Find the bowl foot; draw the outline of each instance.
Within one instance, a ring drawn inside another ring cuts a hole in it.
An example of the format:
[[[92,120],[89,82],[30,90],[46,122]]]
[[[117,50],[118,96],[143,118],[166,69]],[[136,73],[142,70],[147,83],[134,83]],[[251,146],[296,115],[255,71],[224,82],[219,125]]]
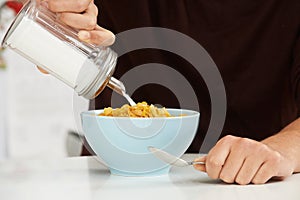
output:
[[[111,168],[109,169],[112,175],[122,176],[131,177],[149,177],[158,176],[167,175],[169,172],[171,167],[169,166],[168,166],[161,169],[153,171],[147,172],[133,173],[135,172],[129,172],[113,169]]]

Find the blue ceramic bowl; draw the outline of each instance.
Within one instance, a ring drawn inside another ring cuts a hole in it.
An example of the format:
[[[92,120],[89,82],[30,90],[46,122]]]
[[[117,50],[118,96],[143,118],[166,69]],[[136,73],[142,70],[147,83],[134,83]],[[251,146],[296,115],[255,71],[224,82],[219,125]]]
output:
[[[193,140],[199,124],[199,112],[189,110],[177,109],[167,109],[173,117],[147,118],[114,117],[98,116],[104,110],[89,111],[81,113],[81,117],[83,129],[87,141],[96,155],[106,163],[112,174],[127,176],[153,176],[166,174],[169,172],[170,166],[153,155],[147,148],[151,146],[164,150],[176,156],[182,156]]]

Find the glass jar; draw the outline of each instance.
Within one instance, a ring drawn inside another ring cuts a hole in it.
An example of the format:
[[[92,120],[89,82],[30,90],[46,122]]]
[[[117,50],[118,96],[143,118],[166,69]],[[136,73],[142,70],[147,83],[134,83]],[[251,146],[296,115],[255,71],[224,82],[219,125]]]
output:
[[[89,99],[93,99],[104,89],[106,85],[122,95],[125,90],[123,83],[112,77],[116,64],[117,58],[117,54],[109,48],[96,46],[85,42],[79,41],[76,30],[59,21],[56,14],[50,11],[45,7],[34,0],[26,3],[13,22],[6,34],[2,42],[2,46],[9,47],[63,82],[75,90],[79,95]]]

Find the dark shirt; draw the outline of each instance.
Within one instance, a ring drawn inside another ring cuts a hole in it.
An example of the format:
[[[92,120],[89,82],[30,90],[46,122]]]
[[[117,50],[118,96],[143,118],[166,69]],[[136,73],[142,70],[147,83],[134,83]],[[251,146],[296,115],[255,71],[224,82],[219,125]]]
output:
[[[230,1],[214,0],[103,0],[94,2],[99,6],[99,15],[98,24],[112,31],[116,34],[128,30],[140,27],[162,27],[175,30],[187,35],[195,40],[204,47],[216,64],[220,72],[224,82],[227,98],[227,111],[222,136],[230,134],[237,136],[260,140],[275,134],[298,117],[300,105],[299,89],[300,73],[300,0],[294,0],[285,1],[279,0],[248,0],[242,1],[234,0]],[[114,76],[119,78],[129,70],[139,65],[149,63],[161,63],[172,67],[182,74],[191,84],[197,95],[201,113],[201,118],[197,134],[188,151],[193,152],[198,152],[205,136],[211,116],[211,103],[207,87],[200,74],[195,74],[194,68],[184,59],[169,52],[152,49],[144,49],[128,53],[119,58]],[[178,99],[168,88],[155,84],[148,84],[135,91],[132,96],[135,101],[145,101],[156,104],[160,104],[166,107],[179,107]],[[111,106],[110,98],[112,93],[110,89],[105,89],[96,100],[96,109]]]

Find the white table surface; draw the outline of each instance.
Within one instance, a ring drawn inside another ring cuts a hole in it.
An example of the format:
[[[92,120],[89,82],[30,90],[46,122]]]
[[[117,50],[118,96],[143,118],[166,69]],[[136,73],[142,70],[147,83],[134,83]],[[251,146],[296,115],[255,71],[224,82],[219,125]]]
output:
[[[257,200],[300,200],[300,174],[296,174],[283,181],[277,182],[273,182],[263,185],[253,185],[241,186],[233,184],[226,184],[216,180],[212,180],[204,173],[196,171],[191,167],[179,168],[173,167],[168,175],[157,177],[125,177],[110,175],[108,169],[93,157],[77,157],[73,158],[35,160],[27,161],[8,161],[0,163],[0,199],[3,200],[55,200],[59,199],[68,200],[81,200],[98,199],[121,200],[125,199],[136,200],[148,200],[170,199],[191,200],[195,199],[200,200]],[[193,159],[196,155],[191,154],[183,156],[186,159]]]

